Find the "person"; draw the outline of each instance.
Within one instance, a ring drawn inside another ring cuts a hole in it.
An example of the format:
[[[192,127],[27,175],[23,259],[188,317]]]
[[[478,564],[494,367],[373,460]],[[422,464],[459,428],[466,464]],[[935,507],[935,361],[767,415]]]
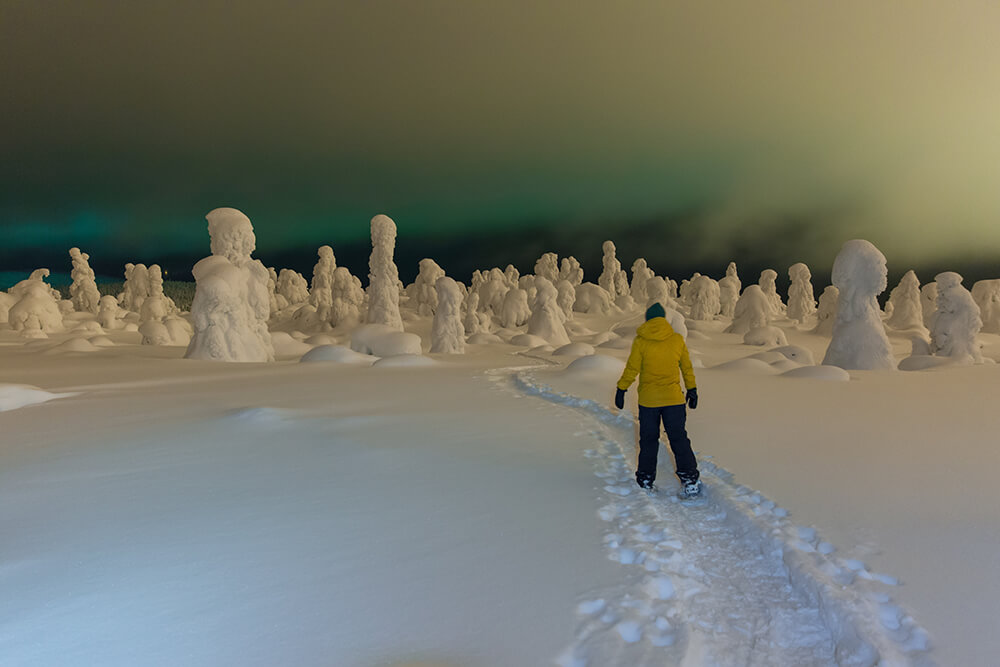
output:
[[[675,332],[666,319],[664,307],[659,303],[653,303],[645,313],[646,322],[639,327],[625,368],[617,384],[615,406],[623,410],[625,393],[638,375],[639,429],[639,451],[636,478],[639,487],[652,490],[655,479],[661,421],[675,458],[676,473],[682,484],[681,495],[687,497],[697,496],[702,492],[697,463],[686,430],[686,405],[692,409],[697,408],[698,398],[694,373],[684,338]],[[680,376],[683,376],[686,393],[681,391]]]

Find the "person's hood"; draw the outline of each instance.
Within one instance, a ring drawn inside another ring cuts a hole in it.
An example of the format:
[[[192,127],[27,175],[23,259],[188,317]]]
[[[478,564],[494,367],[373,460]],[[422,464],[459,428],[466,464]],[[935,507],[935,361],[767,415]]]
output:
[[[675,332],[667,320],[662,317],[657,317],[647,321],[637,328],[637,336],[652,340],[665,340],[669,337],[675,334]]]

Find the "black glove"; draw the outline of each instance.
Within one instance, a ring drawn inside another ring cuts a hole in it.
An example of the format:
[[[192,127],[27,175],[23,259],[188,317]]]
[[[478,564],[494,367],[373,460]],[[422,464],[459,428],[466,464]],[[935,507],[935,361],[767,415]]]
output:
[[[698,397],[696,388],[693,388],[686,391],[686,400],[687,404],[692,410],[697,408],[698,401]]]
[[[614,402],[615,405],[619,410],[624,409],[624,405],[625,395],[626,391],[621,389],[616,389],[616,392]]]

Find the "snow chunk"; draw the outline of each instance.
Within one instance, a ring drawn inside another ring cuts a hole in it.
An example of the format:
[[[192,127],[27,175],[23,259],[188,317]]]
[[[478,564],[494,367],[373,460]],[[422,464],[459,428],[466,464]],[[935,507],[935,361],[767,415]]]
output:
[[[504,344],[504,341],[498,335],[487,333],[477,333],[467,337],[467,343],[476,345],[499,344]]]
[[[620,376],[624,369],[625,362],[607,355],[596,354],[580,357],[570,363],[563,372],[564,375],[582,378],[597,376]]]
[[[312,346],[295,339],[289,334],[285,332],[273,332],[271,335],[271,340],[275,355],[282,357],[300,357],[311,350]]]
[[[382,357],[388,357],[407,354],[418,355],[422,353],[420,337],[415,334],[401,332],[390,326],[382,324],[366,324],[355,329],[351,336],[350,348],[356,352]]]
[[[356,352],[344,346],[336,345],[320,345],[307,352],[301,357],[300,362],[304,363],[317,362],[332,362],[345,364],[370,365],[376,361],[377,357]]]
[[[510,339],[509,344],[531,348],[540,347],[548,345],[548,341],[538,336],[527,334],[518,334]]]
[[[438,362],[430,358],[417,354],[401,354],[386,357],[378,360],[372,365],[375,367],[414,368],[436,366]]]

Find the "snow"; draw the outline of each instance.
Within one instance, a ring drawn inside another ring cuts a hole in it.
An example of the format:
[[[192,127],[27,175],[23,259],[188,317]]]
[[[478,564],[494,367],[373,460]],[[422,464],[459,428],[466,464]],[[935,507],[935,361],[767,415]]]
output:
[[[666,664],[989,664],[1000,649],[994,622],[1000,612],[998,451],[994,444],[1000,423],[978,398],[992,395],[1000,368],[937,356],[906,356],[900,366],[933,360],[925,372],[887,373],[817,364],[831,339],[813,330],[817,315],[768,322],[789,344],[746,346],[721,314],[694,324],[689,339],[702,400],[687,422],[707,487],[703,500],[679,503],[669,453],[660,456],[660,493],[647,496],[632,482],[636,431],[634,390],[622,412],[609,405],[645,304],[575,312],[564,347],[528,332],[527,321],[499,332],[470,334],[466,354],[427,357],[436,320],[462,323],[462,286],[440,277],[434,314],[418,315],[419,303],[402,304],[401,330],[385,324],[339,325],[320,334],[291,328],[284,317],[271,321],[276,363],[232,364],[183,359],[183,347],[139,345],[143,336],[124,326],[98,327],[99,314],[71,313],[46,339],[25,342],[10,325],[0,325],[0,409],[4,409],[0,466],[0,661],[6,664],[312,664],[643,665]],[[566,316],[550,279],[497,271],[504,293],[518,283],[550,317]],[[1000,334],[978,332],[983,360],[1000,358]],[[492,270],[472,281],[466,309],[494,282]],[[943,304],[968,303],[945,275],[940,292]],[[893,357],[903,358],[911,340],[897,333],[885,340]],[[107,301],[104,322],[127,322]],[[858,287],[840,283],[848,305]],[[551,275],[554,255],[539,265]],[[937,319],[959,310],[947,304]]]
[[[823,363],[847,369],[895,370],[896,364],[885,330],[876,298],[886,287],[886,257],[868,241],[858,239],[846,242],[834,262],[832,273],[832,282],[839,292],[839,299],[830,342]]]
[[[334,362],[344,364],[359,364],[370,365],[379,359],[371,355],[367,355],[356,352],[346,347],[337,345],[320,345],[311,349],[301,357],[300,362],[304,363],[319,362]]]
[[[370,271],[369,278],[367,322],[388,326],[399,331],[403,330],[399,307],[398,271],[393,259],[397,229],[393,220],[385,215],[375,215],[370,224],[371,229],[372,249],[369,264]]]

